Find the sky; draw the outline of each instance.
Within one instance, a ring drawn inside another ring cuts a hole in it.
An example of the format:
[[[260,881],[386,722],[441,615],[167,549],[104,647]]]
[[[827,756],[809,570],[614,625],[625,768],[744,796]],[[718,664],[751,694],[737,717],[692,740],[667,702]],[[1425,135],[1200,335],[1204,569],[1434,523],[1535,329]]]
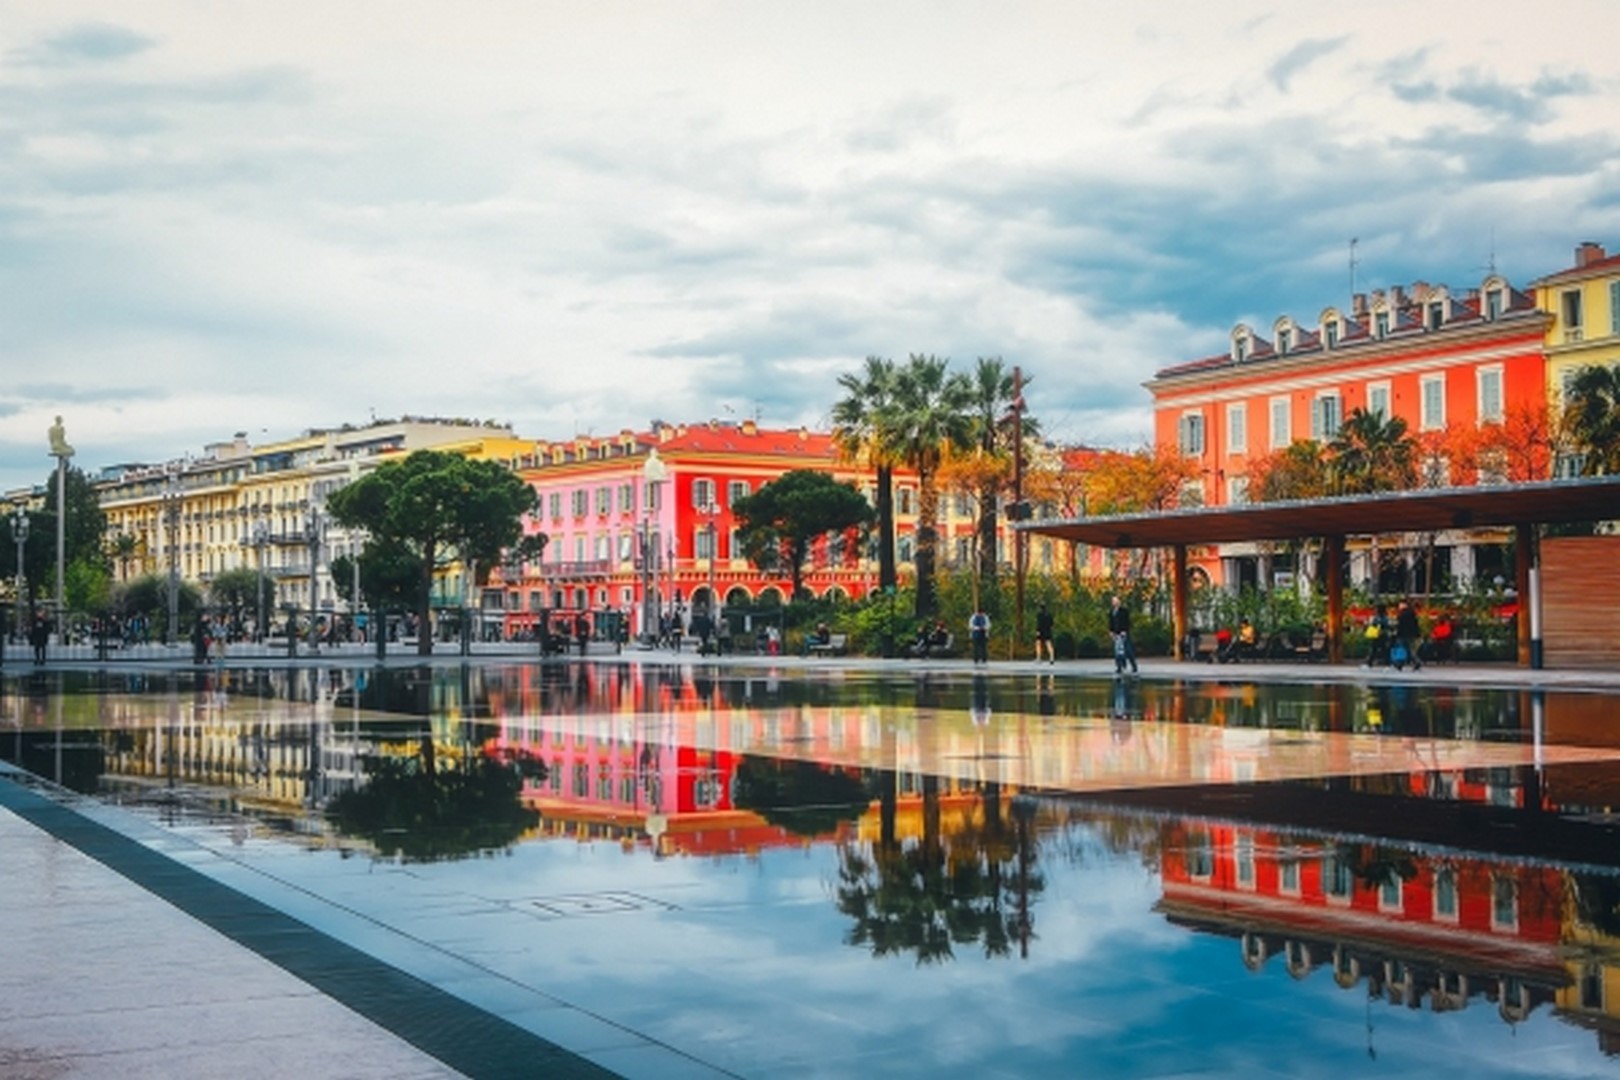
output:
[[[1570,265],[1583,239],[1620,249],[1620,6],[1609,0],[1431,2],[931,0],[458,1],[362,0],[144,0],[139,4],[0,0],[0,492],[46,480],[48,426],[60,414],[80,468],[171,460],[243,431],[254,444],[402,414],[497,420],[535,439],[746,416],[770,426],[827,426],[839,376],[870,356],[939,355],[963,371],[992,355],[1029,375],[1028,408],[1054,440],[1132,447],[1151,438],[1147,381],[1158,368],[1222,351],[1231,328],[1348,305],[1353,238],[1358,291],[1421,280],[1471,288],[1494,266],[1517,285]]]

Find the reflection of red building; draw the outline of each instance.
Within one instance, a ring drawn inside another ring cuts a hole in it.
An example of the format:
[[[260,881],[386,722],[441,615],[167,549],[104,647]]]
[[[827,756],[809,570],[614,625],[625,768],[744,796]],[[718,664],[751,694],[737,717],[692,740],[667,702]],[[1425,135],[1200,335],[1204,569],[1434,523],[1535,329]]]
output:
[[[1426,1002],[1437,1012],[1464,1007],[1475,996],[1494,1002],[1505,1020],[1523,1019],[1537,1004],[1550,1003],[1569,979],[1559,947],[1564,924],[1565,876],[1557,868],[1440,855],[1229,824],[1185,825],[1175,827],[1160,865],[1165,889],[1160,909],[1174,921],[1239,939],[1244,964],[1255,970],[1277,956],[1292,976],[1302,977],[1324,966],[1345,989],[1366,980],[1370,992],[1411,1008]]]

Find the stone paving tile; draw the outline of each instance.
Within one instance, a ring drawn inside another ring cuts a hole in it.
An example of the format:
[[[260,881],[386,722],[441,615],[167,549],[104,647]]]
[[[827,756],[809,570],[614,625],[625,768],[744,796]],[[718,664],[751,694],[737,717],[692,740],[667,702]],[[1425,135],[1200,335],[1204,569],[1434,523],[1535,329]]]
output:
[[[8,1078],[160,1078],[172,1080],[298,1076],[449,1077],[460,1075],[76,851],[0,809],[0,846],[7,854],[6,874],[0,875],[0,909],[7,913],[6,935],[0,941],[0,1074]]]

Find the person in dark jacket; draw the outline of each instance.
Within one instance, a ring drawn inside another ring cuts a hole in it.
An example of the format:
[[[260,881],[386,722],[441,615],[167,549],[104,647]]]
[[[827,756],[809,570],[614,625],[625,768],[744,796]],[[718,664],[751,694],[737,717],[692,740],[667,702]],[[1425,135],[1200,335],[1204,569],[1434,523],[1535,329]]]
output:
[[[1054,637],[1054,619],[1047,605],[1043,601],[1038,607],[1036,615],[1036,630],[1035,659],[1038,663],[1044,654],[1049,664],[1055,663]]]
[[[46,648],[48,643],[50,631],[50,624],[43,612],[35,610],[29,632],[29,640],[33,650],[33,657],[35,665],[43,665],[46,660]]]
[[[1119,596],[1115,594],[1112,598],[1108,621],[1108,628],[1114,639],[1114,650],[1116,673],[1123,673],[1128,662],[1132,673],[1137,673],[1138,667],[1130,632],[1131,621],[1129,611],[1123,604]]]
[[[1408,601],[1403,600],[1399,603],[1395,622],[1395,638],[1404,651],[1404,662],[1410,662],[1414,671],[1422,667],[1418,651],[1422,633],[1415,610]]]
[[[582,657],[586,656],[591,630],[590,622],[587,615],[582,612],[576,616],[574,628],[580,655]]]

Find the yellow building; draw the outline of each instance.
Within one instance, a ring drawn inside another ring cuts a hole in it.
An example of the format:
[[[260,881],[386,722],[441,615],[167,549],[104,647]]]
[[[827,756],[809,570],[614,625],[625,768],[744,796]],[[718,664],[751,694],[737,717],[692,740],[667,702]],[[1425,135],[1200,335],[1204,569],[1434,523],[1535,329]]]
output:
[[[1551,406],[1563,407],[1569,383],[1578,369],[1593,365],[1614,365],[1620,362],[1620,255],[1609,255],[1601,245],[1586,241],[1575,249],[1575,265],[1532,282],[1537,306],[1553,316],[1546,332],[1547,385]]]
[[[508,428],[459,420],[410,417],[363,426],[310,431],[296,438],[252,447],[240,432],[230,441],[207,445],[201,454],[159,464],[120,465],[104,469],[95,483],[105,515],[114,574],[118,581],[171,569],[182,579],[206,585],[218,574],[235,569],[261,569],[275,585],[275,603],[331,612],[341,610],[327,566],[333,557],[358,554],[364,540],[326,522],[319,511],[329,495],[393,457],[421,449],[435,449],[485,459],[513,462],[532,447],[532,442],[516,438]]]

